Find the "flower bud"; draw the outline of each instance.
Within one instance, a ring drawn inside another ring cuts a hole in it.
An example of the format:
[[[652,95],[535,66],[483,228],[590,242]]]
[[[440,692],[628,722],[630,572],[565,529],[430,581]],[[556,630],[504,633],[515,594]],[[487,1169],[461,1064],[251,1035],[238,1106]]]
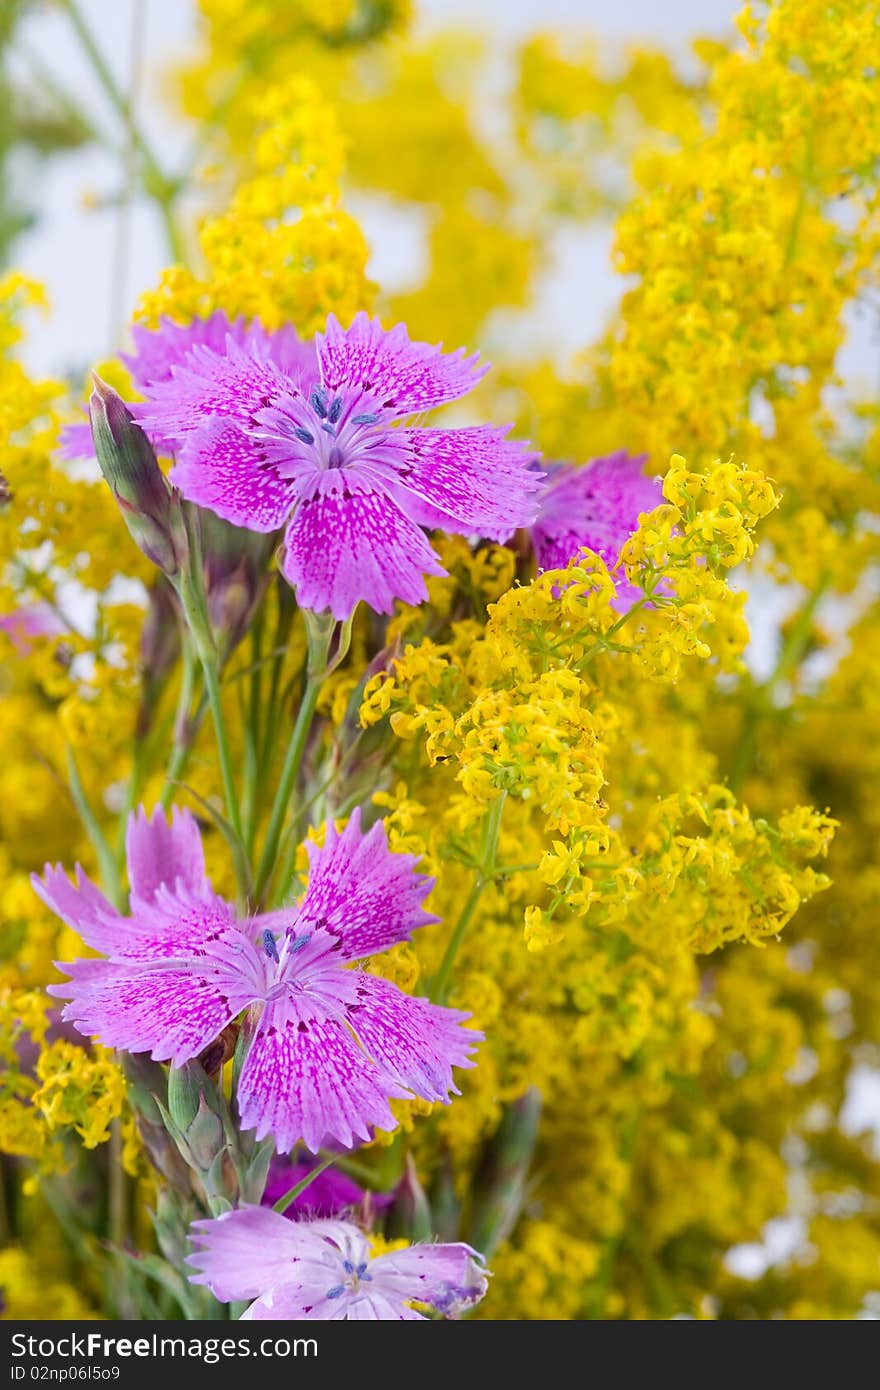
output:
[[[211,1084],[199,1063],[189,1062],[180,1067],[170,1067],[168,1075],[168,1111],[177,1128],[185,1134],[188,1128],[198,1115],[205,1088]]]
[[[95,375],[93,392],[89,403],[93,440],[98,461],[104,476],[114,494],[132,538],[145,555],[171,578],[187,563],[188,542],[180,499],[164,478],[149,440],[117,393]]]

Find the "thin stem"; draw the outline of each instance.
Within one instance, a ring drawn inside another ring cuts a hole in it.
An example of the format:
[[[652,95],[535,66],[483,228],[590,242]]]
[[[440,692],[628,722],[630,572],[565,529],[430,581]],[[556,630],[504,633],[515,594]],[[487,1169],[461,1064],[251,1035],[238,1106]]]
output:
[[[357,751],[365,731],[360,730],[342,756],[338,765],[319,787],[300,806],[296,817],[285,831],[279,843],[279,864],[274,876],[272,897],[277,904],[283,903],[294,876],[296,865],[296,856],[299,838],[305,828],[307,814],[319,799],[324,795],[337,779],[342,778]]]
[[[472,919],[486,883],[482,875],[478,873],[456,924],[450,937],[439,969],[432,983],[428,996],[436,1003],[445,1003],[452,968],[458,951]]]
[[[160,805],[167,811],[174,796],[177,782],[183,774],[191,752],[194,734],[194,726],[190,713],[196,687],[197,665],[191,643],[184,634],[183,647],[183,665],[180,689],[174,724],[174,742],[166,770]]]
[[[132,753],[132,767],[128,782],[125,804],[121,815],[117,840],[117,862],[121,867],[125,861],[125,840],[128,821],[139,799],[143,780],[144,764],[144,743],[135,737]]]
[[[252,654],[254,658],[250,672],[248,708],[246,717],[243,721],[245,732],[245,781],[243,797],[244,810],[243,816],[247,829],[247,853],[252,854],[260,807],[259,747],[261,742],[262,692],[262,680],[263,674],[261,658],[264,628],[265,611],[262,605],[255,616],[251,633]]]
[[[88,801],[81,779],[72,748],[67,746],[67,766],[71,796],[97,856],[103,885],[114,906],[121,911],[124,903],[124,898],[119,870],[115,856]]]
[[[273,1206],[272,1210],[282,1215],[296,1199],[316,1178],[336,1161],[337,1155],[329,1155],[320,1162],[299,1182],[278,1200]]]
[[[221,690],[216,661],[202,657],[202,667],[206,691],[214,725],[227,817],[234,834],[243,844],[240,811],[235,783],[232,756],[227,725],[222,705]]]
[[[175,588],[181,603],[187,627],[201,665],[208,702],[212,715],[223,787],[226,813],[225,822],[229,829],[234,856],[236,878],[241,898],[246,899],[249,893],[250,877],[242,832],[241,816],[235,782],[230,741],[222,701],[219,672],[219,658],[208,614],[203,575],[201,545],[198,518],[194,514],[188,527],[190,550],[190,566],[176,577]]]
[[[122,1162],[122,1138],[120,1121],[117,1119],[112,1122],[108,1150],[108,1215],[109,1237],[114,1246],[121,1250],[125,1247],[127,1235],[127,1177]]]
[[[146,138],[135,122],[130,105],[120,88],[89,26],[86,22],[75,0],[60,0],[80,41],[83,50],[106,96],[123,120],[133,145],[141,157],[144,167],[144,190],[159,208],[170,253],[175,261],[185,262],[185,253],[179,229],[174,218],[173,205],[177,192],[177,184],[167,177],[158,162]]]
[[[288,747],[255,880],[256,901],[260,901],[274,867],[284,821],[301,763],[323,680],[323,672],[319,675],[310,675],[307,679],[297,717]]]
[[[502,791],[491,805],[484,819],[481,841],[480,863],[475,880],[450,937],[440,966],[431,984],[428,996],[436,1003],[444,1003],[447,996],[453,964],[485,887],[496,876],[496,862],[501,820],[507,793]]]

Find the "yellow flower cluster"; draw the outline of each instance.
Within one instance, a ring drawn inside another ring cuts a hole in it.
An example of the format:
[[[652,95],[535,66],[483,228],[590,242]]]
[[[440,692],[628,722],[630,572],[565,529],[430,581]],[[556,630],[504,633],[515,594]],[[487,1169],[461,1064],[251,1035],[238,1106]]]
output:
[[[227,211],[204,218],[198,236],[206,271],[199,275],[177,265],[165,272],[158,289],[142,296],[138,314],[150,324],[166,313],[182,323],[222,308],[232,317],[258,318],[270,330],[292,322],[303,336],[323,326],[330,310],[347,322],[365,303],[367,288],[364,276],[367,248],[357,223],[340,207],[339,183],[343,161],[343,144],[333,109],[312,80],[299,75],[262,92],[252,105],[250,172],[236,187]]]
[[[2,1293],[1,1319],[9,1321],[77,1320],[91,1320],[99,1317],[88,1304],[74,1285],[57,1279],[47,1279],[45,1266],[21,1248],[11,1247],[0,1252],[0,1289]]]
[[[72,1127],[87,1150],[109,1140],[113,1122],[119,1119],[126,1107],[126,1088],[124,1076],[108,1051],[99,1047],[89,1054],[81,1045],[58,1039],[41,1050],[36,1066],[36,1074],[40,1084],[33,1094],[33,1100],[51,1133]],[[129,1133],[129,1152],[125,1156],[126,1170],[136,1173],[137,1143]]]

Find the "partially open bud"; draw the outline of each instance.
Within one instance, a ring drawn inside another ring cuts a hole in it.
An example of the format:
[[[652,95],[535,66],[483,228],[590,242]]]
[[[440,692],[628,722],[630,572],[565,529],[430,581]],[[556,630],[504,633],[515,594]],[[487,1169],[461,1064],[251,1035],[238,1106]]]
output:
[[[180,498],[164,478],[149,440],[117,393],[95,375],[93,392],[89,404],[93,439],[97,458],[103,474],[114,494],[132,538],[145,555],[171,578],[187,563],[188,543]]]

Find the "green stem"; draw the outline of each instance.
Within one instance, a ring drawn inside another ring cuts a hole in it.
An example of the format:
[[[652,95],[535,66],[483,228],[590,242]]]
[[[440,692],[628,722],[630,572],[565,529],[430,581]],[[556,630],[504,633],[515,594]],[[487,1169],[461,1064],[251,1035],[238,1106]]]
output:
[[[364,733],[362,729],[353,739],[330,776],[302,803],[294,820],[287,828],[279,843],[279,864],[274,876],[272,896],[276,904],[282,904],[290,888],[296,868],[296,859],[299,840],[308,823],[307,814],[315,804],[329,789],[337,779],[342,778],[356,753]]]
[[[306,1176],[278,1200],[273,1206],[272,1210],[282,1215],[296,1199],[318,1176],[336,1161],[336,1155],[330,1155],[317,1164]]]
[[[445,1003],[452,967],[459,949],[472,919],[486,883],[482,875],[478,874],[450,937],[440,966],[430,988],[429,997],[436,1003]]]
[[[119,870],[115,856],[87,799],[72,748],[67,746],[67,763],[70,792],[78,813],[91,841],[98,860],[103,885],[113,905],[119,910],[123,911],[124,897]]]
[[[195,692],[197,666],[191,643],[184,634],[183,649],[183,665],[180,689],[174,724],[174,742],[166,770],[160,804],[167,812],[175,794],[177,782],[182,775],[190,756],[195,731],[190,712]]]
[[[145,751],[143,741],[136,738],[133,745],[131,773],[129,777],[125,803],[121,816],[117,841],[117,863],[121,866],[125,861],[125,843],[128,821],[139,800],[143,780]]]
[[[308,677],[285,759],[255,880],[255,895],[258,903],[261,899],[274,867],[284,821],[301,763],[323,680],[323,672]]]
[[[217,662],[202,655],[202,667],[206,692],[214,725],[227,817],[235,835],[243,843],[240,811],[236,789],[228,730],[222,706],[221,690]]]
[[[485,887],[496,876],[496,862],[501,820],[507,792],[502,792],[491,805],[483,823],[480,863],[475,880],[450,937],[440,966],[431,984],[428,996],[436,1003],[445,1003],[448,991],[453,964]]]
[[[89,26],[81,13],[75,0],[61,0],[62,5],[89,61],[90,65],[106,96],[123,120],[132,143],[142,159],[145,173],[144,190],[156,204],[161,216],[170,254],[175,261],[185,264],[185,252],[181,235],[174,216],[173,206],[177,193],[177,185],[167,177],[158,162],[146,138],[134,120],[130,105],[118,84]]]
[[[262,652],[265,612],[261,605],[255,616],[251,633],[253,660],[249,683],[249,697],[246,717],[243,721],[245,732],[245,780],[243,796],[243,817],[247,832],[247,851],[252,855],[260,808],[259,750],[261,745],[261,725],[263,705],[262,668]]]
[[[240,810],[236,788],[228,729],[222,705],[218,653],[207,610],[207,603],[204,587],[200,537],[197,517],[193,516],[188,529],[190,548],[190,567],[176,576],[175,585],[189,632],[201,665],[207,698],[213,721],[225,801],[226,818],[232,837],[236,878],[240,895],[244,900],[249,896],[250,874],[245,851]]]
[[[122,1162],[122,1139],[120,1122],[117,1118],[112,1123],[107,1157],[109,1170],[108,1177],[108,1221],[110,1242],[118,1249],[124,1249],[127,1237],[127,1177]]]

